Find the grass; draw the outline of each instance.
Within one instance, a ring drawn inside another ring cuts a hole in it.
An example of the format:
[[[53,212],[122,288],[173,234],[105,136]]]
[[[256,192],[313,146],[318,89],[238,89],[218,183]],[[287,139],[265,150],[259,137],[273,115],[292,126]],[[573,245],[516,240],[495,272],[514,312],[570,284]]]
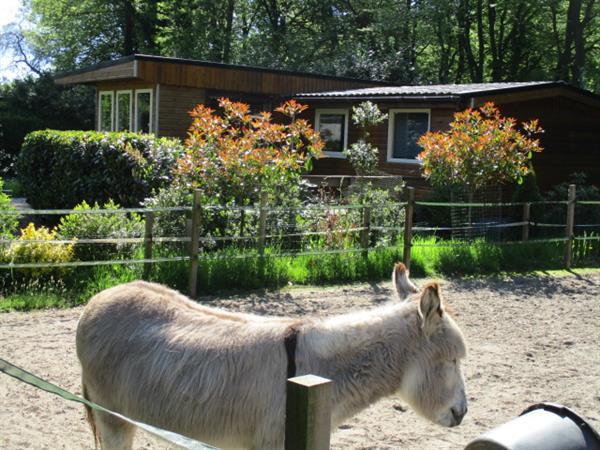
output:
[[[267,287],[278,288],[289,285],[322,285],[343,284],[362,281],[381,281],[389,278],[393,264],[402,259],[402,248],[400,247],[369,251],[367,259],[360,253],[336,254],[312,256],[260,258],[255,250],[228,249],[219,251],[216,258],[200,259],[198,277],[199,294],[213,294],[231,290],[245,291]],[[507,272],[560,271],[563,267],[563,243],[539,243],[499,244],[476,240],[470,242],[448,241],[439,242],[432,238],[418,238],[413,241],[411,272],[414,277],[460,275],[477,276]],[[143,264],[78,268],[61,278],[41,278],[32,280],[16,273],[0,272],[0,311],[37,309],[55,307],[69,307],[85,303],[94,294],[115,285],[143,278]],[[187,291],[189,268],[188,262],[156,263],[150,276],[150,280],[166,284],[183,292]],[[583,250],[576,248],[576,264],[581,267],[600,267],[600,241]],[[141,257],[141,249],[135,257]]]

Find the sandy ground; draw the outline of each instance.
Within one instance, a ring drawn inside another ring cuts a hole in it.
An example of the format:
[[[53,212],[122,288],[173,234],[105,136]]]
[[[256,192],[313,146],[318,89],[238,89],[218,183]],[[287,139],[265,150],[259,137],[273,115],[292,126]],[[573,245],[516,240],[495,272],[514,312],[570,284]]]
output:
[[[593,427],[600,431],[600,272],[590,274],[555,277],[521,277],[499,280],[457,280],[444,282],[446,298],[453,306],[469,344],[469,356],[463,363],[470,411],[461,426],[451,429],[436,426],[415,415],[397,396],[384,399],[350,420],[332,435],[332,449],[459,449],[483,432],[514,418],[529,405],[542,401],[552,401],[568,405],[590,421]],[[93,448],[91,434],[84,419],[83,408],[0,374],[0,449],[76,449]],[[82,308],[0,314],[0,357],[74,392],[79,393],[79,369],[75,354],[74,341],[76,324]],[[390,283],[349,287],[291,291],[214,299],[209,299],[214,306],[263,314],[296,315],[319,313],[332,314],[373,306],[390,299]],[[137,432],[136,448],[157,449],[169,448],[142,432]]]

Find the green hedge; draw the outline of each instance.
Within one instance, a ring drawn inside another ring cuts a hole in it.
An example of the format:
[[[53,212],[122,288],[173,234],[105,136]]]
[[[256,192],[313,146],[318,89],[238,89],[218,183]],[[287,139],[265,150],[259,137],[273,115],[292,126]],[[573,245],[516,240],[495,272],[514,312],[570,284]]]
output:
[[[183,149],[180,141],[174,139],[158,138],[148,134],[43,130],[30,133],[25,138],[17,163],[18,176],[30,206],[37,208],[70,208],[83,201],[103,204],[111,199],[125,207],[136,206],[154,191],[170,183],[172,167]]]

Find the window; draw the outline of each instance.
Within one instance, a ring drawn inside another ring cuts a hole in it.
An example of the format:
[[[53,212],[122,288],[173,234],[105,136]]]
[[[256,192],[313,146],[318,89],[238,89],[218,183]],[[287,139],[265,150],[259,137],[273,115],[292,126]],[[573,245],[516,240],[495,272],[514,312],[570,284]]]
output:
[[[430,116],[430,111],[425,109],[390,109],[389,114],[388,149],[388,161],[395,162],[404,162],[417,163],[416,157],[422,150],[417,144],[418,138],[429,130]]]
[[[152,89],[135,90],[136,99],[135,110],[135,132],[150,133],[152,130]]]
[[[99,104],[98,117],[98,131],[112,131],[113,129],[114,114],[113,109],[113,91],[99,91],[99,99],[98,106]]]
[[[116,125],[115,127],[116,131],[130,131],[132,128],[131,124],[132,114],[132,90],[127,90],[125,91],[117,91],[116,96]]]
[[[321,136],[325,143],[324,154],[333,157],[344,158],[345,156],[342,152],[347,146],[348,111],[341,109],[321,109],[316,111],[316,129],[320,132]]]

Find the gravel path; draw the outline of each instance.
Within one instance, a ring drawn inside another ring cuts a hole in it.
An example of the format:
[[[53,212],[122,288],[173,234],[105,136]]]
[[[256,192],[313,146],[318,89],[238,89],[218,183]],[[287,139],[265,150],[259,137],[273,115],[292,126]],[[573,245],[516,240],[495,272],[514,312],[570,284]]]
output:
[[[567,405],[589,420],[593,427],[600,431],[600,272],[588,274],[557,277],[519,277],[504,279],[453,280],[444,282],[444,292],[469,343],[469,354],[464,364],[469,408],[469,413],[460,427],[448,429],[434,425],[417,416],[396,396],[384,399],[350,420],[332,435],[332,449],[458,449],[483,432],[515,417],[530,404],[542,401],[552,401]],[[0,448],[5,450],[30,449],[92,449],[93,443],[82,408],[0,374]],[[0,314],[0,357],[74,392],[79,393],[79,369],[74,346],[75,327],[82,308]],[[334,314],[374,306],[388,300],[391,295],[389,283],[348,287],[302,290],[205,299],[217,307],[275,315]],[[136,448],[155,449],[169,448],[142,432],[137,432]]]

